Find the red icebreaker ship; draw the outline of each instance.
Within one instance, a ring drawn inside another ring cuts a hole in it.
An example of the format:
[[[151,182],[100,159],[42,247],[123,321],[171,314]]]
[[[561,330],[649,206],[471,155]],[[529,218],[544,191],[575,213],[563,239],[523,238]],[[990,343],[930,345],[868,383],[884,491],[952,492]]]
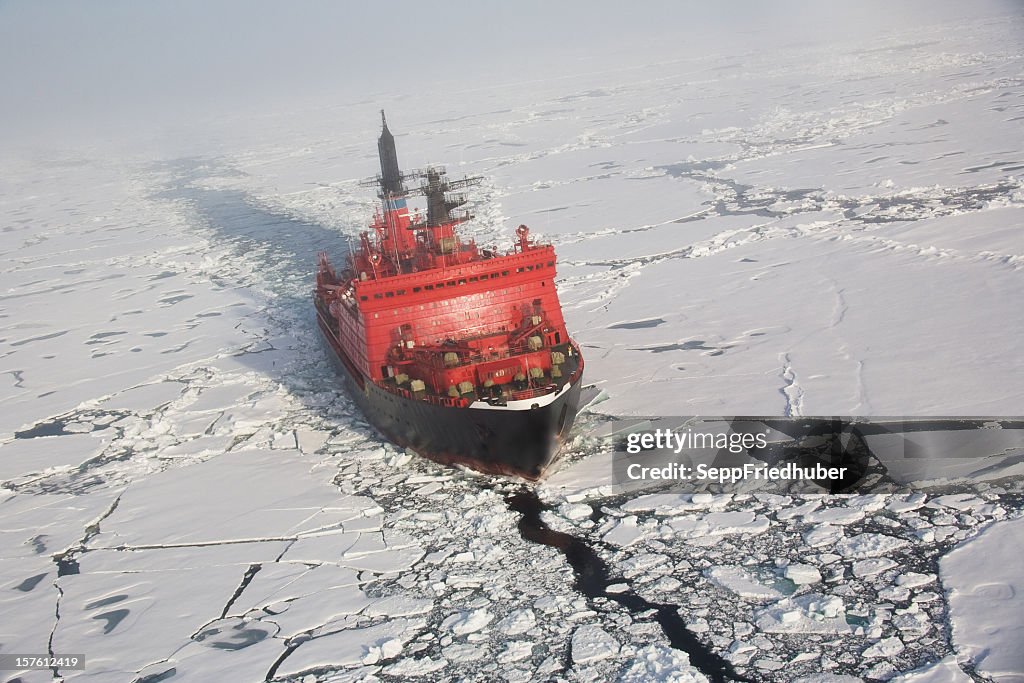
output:
[[[371,184],[379,186],[382,205],[339,271],[320,253],[314,298],[319,327],[350,393],[370,422],[390,440],[438,462],[460,464],[488,473],[515,475],[534,481],[542,476],[555,457],[561,438],[569,432],[577,411],[584,363],[578,349],[567,333],[555,287],[556,257],[552,245],[534,243],[526,226],[517,228],[517,241],[506,254],[480,248],[471,240],[461,241],[455,228],[472,217],[464,212],[453,214],[467,199],[451,192],[478,184],[479,177],[450,181],[441,167],[402,174],[399,168],[393,139],[385,120],[378,145],[382,173]],[[410,212],[406,198],[413,193],[426,197],[426,213]]]

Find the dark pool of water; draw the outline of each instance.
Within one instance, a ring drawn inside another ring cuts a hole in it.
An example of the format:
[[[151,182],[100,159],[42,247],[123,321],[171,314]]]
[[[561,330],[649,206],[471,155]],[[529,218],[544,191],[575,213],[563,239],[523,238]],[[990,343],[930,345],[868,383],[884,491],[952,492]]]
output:
[[[654,619],[658,622],[672,647],[687,653],[691,663],[715,683],[730,681],[749,681],[734,671],[730,663],[716,654],[687,629],[685,623],[674,605],[650,602],[631,590],[620,593],[609,593],[607,587],[614,583],[626,583],[621,577],[612,577],[608,566],[586,542],[574,536],[552,530],[541,520],[541,513],[550,508],[539,500],[533,490],[524,488],[507,497],[506,501],[509,507],[522,515],[518,526],[520,534],[527,541],[553,547],[562,552],[575,572],[575,589],[590,599],[605,598],[620,604],[635,614],[654,610]]]

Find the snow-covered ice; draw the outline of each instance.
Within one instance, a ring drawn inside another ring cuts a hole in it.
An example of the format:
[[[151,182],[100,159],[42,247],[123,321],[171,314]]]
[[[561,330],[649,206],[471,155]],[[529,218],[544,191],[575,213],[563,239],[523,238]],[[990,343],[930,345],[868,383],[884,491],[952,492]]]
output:
[[[754,600],[769,600],[781,598],[782,593],[762,583],[741,567],[731,566],[716,566],[706,571],[706,576],[717,584],[743,598]]]
[[[813,584],[821,581],[821,573],[815,566],[797,563],[786,565],[782,576],[798,585]]]
[[[617,656],[619,650],[619,643],[610,635],[598,626],[592,625],[585,625],[576,630],[572,635],[571,646],[571,654],[574,662],[582,664]]]
[[[968,658],[979,673],[997,681],[1017,681],[1024,678],[1024,653],[1019,645],[1024,641],[1024,624],[1020,618],[1024,608],[1024,568],[1019,560],[1024,544],[1024,518],[1019,518],[993,524],[973,539],[964,543],[942,559],[940,565],[942,585],[947,592],[953,641],[960,656]]]

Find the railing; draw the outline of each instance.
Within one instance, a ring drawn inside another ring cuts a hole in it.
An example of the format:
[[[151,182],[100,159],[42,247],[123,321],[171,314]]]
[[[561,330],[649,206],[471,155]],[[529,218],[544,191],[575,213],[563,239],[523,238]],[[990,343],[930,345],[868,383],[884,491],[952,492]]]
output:
[[[419,400],[446,407],[468,407],[470,403],[469,399],[448,397],[420,391],[418,396],[410,391],[390,383],[385,380],[374,380],[376,385],[388,392],[412,400]],[[532,387],[517,391],[512,391],[505,400],[527,400],[546,395],[558,390],[560,384],[548,384],[542,387]],[[576,360],[576,366],[565,382],[571,384],[578,380],[582,373],[584,364],[583,358],[575,344],[567,343],[574,351],[572,358]]]
[[[506,350],[483,353],[465,353],[465,347],[453,346],[449,347],[433,345],[416,346],[409,350],[403,351],[404,357],[395,356],[395,362],[418,362],[437,369],[448,369],[506,359],[547,351],[557,350],[560,345],[544,346],[536,350],[529,350],[527,343],[520,343],[510,347]],[[443,362],[443,354],[447,352],[456,353],[459,357],[459,362],[455,365],[448,365]]]
[[[318,324],[329,344],[335,352],[335,354],[345,367],[360,389],[364,388],[364,382],[363,375],[351,360],[341,343],[338,337],[333,331],[327,319],[318,307],[317,314]]]
[[[584,360],[582,354],[576,344],[571,341],[566,344],[574,350],[572,357],[576,359],[577,363],[576,367],[567,380],[570,383],[577,381],[582,374],[584,366]]]
[[[467,399],[438,396],[424,392],[418,396],[407,390],[397,386],[390,384],[383,380],[375,380],[376,385],[388,392],[411,400],[419,400],[446,407],[468,407],[470,402]]]
[[[512,391],[508,400],[527,400],[552,393],[558,389],[558,386],[554,384],[550,384],[543,387],[525,389],[520,391]]]

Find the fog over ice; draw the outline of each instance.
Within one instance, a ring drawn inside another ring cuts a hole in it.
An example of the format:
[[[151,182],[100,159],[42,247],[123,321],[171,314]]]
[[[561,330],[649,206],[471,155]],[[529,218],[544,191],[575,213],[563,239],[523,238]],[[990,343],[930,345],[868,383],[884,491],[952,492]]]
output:
[[[597,70],[636,68],[657,59],[670,60],[705,54],[744,54],[795,45],[859,40],[954,19],[991,15],[1021,26],[1022,4],[1011,0],[886,2],[874,0],[844,4],[788,1],[771,3],[739,0],[730,3],[657,1],[638,5],[606,0],[594,2],[425,3],[402,0],[386,3],[338,3],[316,0],[288,3],[243,0],[135,2],[108,0],[93,2],[8,0],[0,4],[0,143],[6,147],[53,146],[146,140],[176,153],[212,130],[254,134],[267,116],[303,117],[336,103],[365,102],[367,111],[409,95],[458,101],[474,98],[474,90],[530,80],[570,79]]]

